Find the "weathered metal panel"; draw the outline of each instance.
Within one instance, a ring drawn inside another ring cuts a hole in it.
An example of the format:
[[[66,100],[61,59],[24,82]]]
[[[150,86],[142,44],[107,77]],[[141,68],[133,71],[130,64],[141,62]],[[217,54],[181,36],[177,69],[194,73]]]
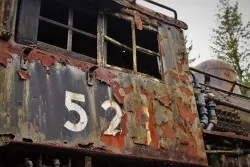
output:
[[[178,78],[187,77],[184,81],[173,77],[173,82],[169,85],[163,82],[158,82],[153,79],[96,66],[92,64],[47,52],[37,49],[33,49],[26,58],[28,65],[27,71],[21,69],[20,63],[25,47],[15,46],[1,40],[1,64],[7,67],[1,66],[1,97],[0,114],[1,118],[0,127],[0,133],[11,133],[15,135],[14,140],[40,142],[62,145],[66,142],[73,146],[81,145],[93,150],[102,150],[110,153],[176,162],[207,165],[200,127],[190,79],[188,77],[188,70],[185,57],[181,59],[182,55],[177,52],[182,44],[180,40],[173,40],[169,32],[167,37],[172,40],[171,46],[167,45],[170,49],[175,48],[169,56],[176,55],[176,64],[178,68],[169,68],[169,73],[174,72]],[[92,83],[88,84],[88,80],[87,76],[93,76]],[[166,62],[167,56],[162,56],[162,60]],[[94,75],[89,75],[92,71]]]
[[[160,21],[161,22],[163,22],[169,25],[172,25],[179,28],[186,29],[184,30],[188,29],[188,28],[187,24],[182,21],[179,20],[156,12],[148,8],[146,8],[135,3],[135,1],[127,0],[114,0],[117,4],[121,4],[121,6],[123,9],[122,11],[128,14],[136,16],[137,14],[147,22],[150,22],[150,24],[156,24]]]
[[[109,69],[60,55],[18,45],[12,42],[0,41],[0,124],[0,134],[14,134],[14,141],[31,141],[35,143],[41,143],[55,145],[62,147],[84,147],[92,150],[128,156],[163,160],[180,163],[186,163],[203,165],[207,164],[193,93],[191,81],[189,77],[185,47],[181,30],[163,25],[159,30],[159,37],[161,57],[164,71],[164,80],[160,82],[150,78]],[[122,9],[126,13],[136,15],[135,11],[130,9]],[[158,25],[157,19],[146,18],[149,22]],[[11,25],[11,17],[7,25]]]
[[[19,1],[19,10],[18,17],[19,17],[17,21],[18,26],[16,29],[16,34],[15,36],[18,41],[19,42],[25,44],[36,44],[37,42],[37,38],[39,19],[40,5],[40,1],[36,0],[21,0],[23,1]]]
[[[184,38],[181,30],[177,29],[174,27],[166,25],[159,26],[159,48],[162,59],[162,63],[164,68],[164,79],[167,84],[171,86],[172,90],[172,101],[174,101],[172,106],[174,111],[178,116],[175,120],[176,125],[173,129],[180,127],[181,131],[180,132],[186,135],[185,139],[181,142],[181,148],[187,152],[200,158],[206,158],[204,151],[204,145],[201,130],[200,132],[199,121],[197,117],[197,112],[195,99],[193,93],[193,89],[188,66],[188,57],[185,50]],[[187,140],[186,141],[186,145],[183,141]]]
[[[9,39],[9,38],[14,32],[14,19],[12,18],[15,18],[16,7],[17,1],[15,0],[1,0],[0,3],[0,35],[2,38]]]

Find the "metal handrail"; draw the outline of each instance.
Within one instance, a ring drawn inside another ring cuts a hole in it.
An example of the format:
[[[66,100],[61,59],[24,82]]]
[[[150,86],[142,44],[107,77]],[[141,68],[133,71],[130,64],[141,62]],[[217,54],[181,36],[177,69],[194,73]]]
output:
[[[201,86],[207,87],[215,90],[218,91],[225,93],[229,95],[232,95],[237,97],[247,99],[245,100],[250,100],[250,97],[249,97],[239,94],[227,91],[227,90],[222,89],[208,85],[207,84],[199,83]]]
[[[178,17],[176,10],[173,9],[169,7],[159,3],[152,0],[143,0],[145,1],[152,4],[165,9],[170,11],[174,13],[174,16],[176,20]]]
[[[239,86],[250,90],[250,87],[239,83],[237,81],[233,81],[219,77],[210,73],[205,72],[192,67],[190,67],[190,70],[197,72],[202,74],[207,75],[212,77],[226,82],[231,83],[235,85],[238,85]]]

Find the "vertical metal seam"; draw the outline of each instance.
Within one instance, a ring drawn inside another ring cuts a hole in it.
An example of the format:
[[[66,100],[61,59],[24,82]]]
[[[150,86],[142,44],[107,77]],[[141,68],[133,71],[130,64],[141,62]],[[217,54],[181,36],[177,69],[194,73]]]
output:
[[[103,16],[103,12],[101,11],[98,12],[97,23],[97,65],[102,66],[102,58],[101,54],[103,50],[103,40],[102,29],[101,25],[102,25]]]
[[[134,72],[137,72],[137,65],[136,50],[136,41],[135,26],[135,22],[133,19],[131,22],[132,37],[132,43],[133,57],[133,66]]]
[[[37,45],[38,40],[39,26],[40,18],[39,20],[41,9],[41,1],[43,0],[39,0],[39,2],[38,7],[39,5],[38,10],[38,17],[36,21],[37,27],[37,28],[35,39]],[[19,18],[18,17],[18,19],[19,19]]]
[[[137,65],[136,50],[136,41],[135,26],[135,22],[133,19],[131,22],[132,38],[132,45],[133,61],[133,70],[136,74],[137,70]],[[133,87],[133,91],[137,94],[138,92],[136,79],[133,77],[131,79]]]
[[[100,11],[98,15],[97,28],[97,64],[100,66],[105,66],[106,62],[107,52],[107,43],[105,41],[104,37],[106,33],[106,22],[105,15],[103,11]]]
[[[67,45],[67,49],[68,51],[72,51],[72,40],[73,32],[71,28],[69,29],[68,30],[68,34]],[[68,25],[69,27],[73,27],[73,8],[70,8],[69,10],[69,14]]]
[[[159,31],[159,27],[157,30],[157,35],[158,49],[159,51],[158,52],[160,56],[157,57],[158,66],[161,77],[163,80],[164,75],[163,77],[164,70],[163,65],[163,61],[160,51],[160,44]]]
[[[103,13],[103,35],[102,33],[103,37],[102,35],[103,39],[103,57],[102,55],[103,59],[103,65],[106,65],[107,63],[107,42],[104,38],[104,35],[108,34],[107,33],[107,21],[105,13]]]
[[[11,26],[12,32],[10,32],[14,35],[11,36],[11,40],[15,41],[13,40],[15,40],[16,28],[17,21],[18,17],[17,19],[18,9],[18,5],[20,2],[20,0],[16,0],[18,1],[14,1],[14,11],[12,23],[12,28]]]

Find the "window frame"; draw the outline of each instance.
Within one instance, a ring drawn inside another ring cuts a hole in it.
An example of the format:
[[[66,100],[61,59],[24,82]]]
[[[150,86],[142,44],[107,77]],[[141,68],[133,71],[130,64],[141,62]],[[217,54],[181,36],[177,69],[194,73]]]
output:
[[[73,10],[74,6],[68,6],[69,10],[68,25],[40,16],[41,0],[32,0],[32,4],[29,4],[30,0],[23,0],[18,2],[19,10],[17,13],[19,13],[19,17],[16,18],[16,24],[15,42],[28,45],[36,45],[43,50],[54,52],[78,59],[81,59],[91,63],[96,64],[100,66],[109,68],[128,73],[139,74],[137,75],[154,78],[159,81],[161,81],[163,77],[163,70],[162,59],[160,55],[159,42],[159,35],[158,28],[153,25],[148,24],[147,22],[142,20],[144,29],[157,33],[158,49],[159,49],[158,53],[142,47],[136,45],[136,28],[135,17],[121,13],[117,13],[111,12],[106,9],[99,9],[99,12],[97,14],[97,34],[95,35],[73,27]],[[67,40],[67,49],[62,48],[37,40],[38,34],[39,20],[51,24],[68,29]],[[129,47],[112,38],[107,36],[107,15],[112,15],[112,17],[116,17],[119,19],[123,19],[130,22],[131,26],[132,38],[132,48]],[[113,65],[109,65],[107,62],[107,42],[111,42],[113,44],[124,47],[132,52],[133,60],[133,70],[128,69]],[[97,54],[96,58],[93,58],[87,55],[86,55],[72,51],[72,40],[73,32],[76,32],[88,37],[96,39],[97,45]],[[150,56],[157,56],[157,62],[159,73],[162,78],[157,78],[149,74],[140,72],[137,71],[137,59],[136,54],[137,51],[145,53]],[[25,27],[25,23],[30,20],[34,25],[32,30],[30,27]],[[20,27],[20,22],[22,22],[24,16],[27,17],[24,23],[21,23],[23,27]],[[17,34],[21,32],[21,34]]]
[[[74,6],[68,6],[69,11],[68,12],[68,23],[67,25],[51,19],[44,17],[40,15],[41,3],[42,0],[33,0],[31,6],[33,6],[32,10],[30,11],[25,9],[30,9],[28,5],[28,7],[25,6],[31,1],[27,0],[23,0],[18,2],[19,3],[18,6],[21,6],[19,10],[19,16],[17,19],[16,31],[15,35],[15,41],[18,43],[29,45],[36,45],[41,49],[65,55],[71,57],[79,59],[83,59],[91,63],[96,64],[97,64],[97,57],[93,58],[90,56],[72,51],[72,42],[73,32],[75,32],[85,36],[93,39],[93,38],[97,40],[97,34],[95,35],[79,29],[73,27],[73,10]],[[37,39],[38,35],[39,21],[41,21],[63,28],[67,29],[68,33],[67,34],[67,49],[63,48],[47,43],[40,41]],[[26,41],[25,37],[27,37],[30,32],[30,28],[26,27],[20,27],[20,23],[24,16],[29,18],[26,20],[32,20],[34,25],[34,31],[31,31],[31,33],[32,39],[27,39]],[[99,16],[97,14],[97,23],[98,21]],[[55,1],[59,4],[61,2]],[[21,30],[21,35],[20,33]]]
[[[122,71],[126,70],[124,71],[131,73],[136,73],[142,76],[152,77],[153,78],[157,80],[161,80],[163,78],[162,73],[163,69],[161,55],[160,57],[160,53],[158,50],[158,53],[137,45],[136,44],[136,25],[134,17],[127,15],[119,13],[113,13],[106,10],[105,10],[101,12],[101,14],[104,20],[104,22],[101,28],[102,28],[102,33],[101,33],[103,37],[99,44],[103,46],[104,46],[103,51],[103,57],[100,61],[99,63],[106,67],[117,70]],[[131,26],[132,38],[132,48],[123,44],[115,39],[112,38],[107,35],[107,22],[106,15],[110,15],[119,19],[122,19],[127,21],[130,22]],[[133,70],[128,69],[113,65],[111,65],[107,63],[107,42],[111,42],[113,44],[123,48],[132,52],[133,60]],[[137,69],[137,51],[142,52],[150,56],[157,56],[157,62],[159,73],[161,77],[162,78],[156,78],[156,77],[146,73],[138,72]],[[143,22],[142,27],[143,25],[143,29],[157,33],[158,49],[159,50],[159,37],[158,28],[155,27],[150,25]]]

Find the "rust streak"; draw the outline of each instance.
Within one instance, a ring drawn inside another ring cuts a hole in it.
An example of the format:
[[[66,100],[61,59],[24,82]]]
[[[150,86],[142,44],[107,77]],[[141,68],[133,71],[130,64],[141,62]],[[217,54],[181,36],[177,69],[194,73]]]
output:
[[[183,70],[183,63],[181,62],[179,63],[177,63],[178,72],[180,72],[180,74]]]
[[[147,94],[146,90],[142,87],[140,89],[140,93],[146,96],[147,96]]]
[[[135,14],[134,16],[135,20],[135,23],[138,30],[143,30],[143,26],[142,21],[139,15]]]
[[[86,61],[77,60],[61,55],[36,49],[35,49],[33,50],[32,50],[28,57],[28,61],[30,62],[41,61],[41,62],[45,67],[49,67],[57,62],[60,63],[64,64],[64,65],[68,64],[76,67],[80,69],[84,72],[87,72],[91,67],[95,66],[95,65],[88,63],[84,62]]]
[[[12,58],[9,56],[5,56],[1,54],[0,57],[0,64],[4,66],[5,68],[7,64],[9,58]]]
[[[187,74],[181,74],[183,75],[179,75],[180,79],[181,82],[186,83],[189,79]]]
[[[125,137],[128,131],[127,127],[126,123],[127,125],[127,115],[125,115],[127,114],[123,115],[121,122],[121,127],[122,131],[121,134],[117,134],[116,136],[111,136],[105,135],[103,134],[106,129],[103,132],[101,136],[101,140],[106,144],[110,146],[119,147],[117,148],[124,149],[125,145]]]
[[[147,98],[150,100],[152,100],[156,98],[156,94],[153,90],[152,92],[148,93]]]
[[[163,58],[165,55],[164,48],[161,44],[159,45],[160,49],[160,54]]]
[[[181,96],[179,99],[178,97],[178,103],[179,111],[181,115],[184,120],[189,119],[190,123],[193,124],[195,120],[196,117],[198,117],[194,114],[192,112],[191,106],[183,103]]]
[[[27,72],[27,71],[20,70],[18,71],[17,71],[21,79],[25,80],[29,79],[30,76],[29,75]]]
[[[140,93],[146,96],[149,100],[153,100],[156,99],[156,93],[153,91],[152,91],[148,93],[146,91],[142,86],[140,89]]]
[[[176,137],[176,133],[175,135],[176,132],[172,129],[174,128],[172,128],[167,124],[161,124],[160,127],[161,128],[163,132],[163,136],[165,137],[169,137],[173,138]]]
[[[153,110],[153,107],[152,102],[149,107],[149,127],[151,138],[151,145],[152,145],[154,149],[159,149],[159,137],[157,132],[155,126],[156,125],[155,118]]]
[[[5,41],[1,40],[0,43],[0,64],[4,66],[5,68],[8,62],[9,61],[7,60],[12,58],[11,54],[14,53],[18,53],[16,54],[21,55],[22,51],[22,49],[20,48],[16,48],[14,47],[9,43]]]
[[[177,74],[175,72],[171,71],[169,71],[170,76],[176,81],[179,82],[179,78]]]
[[[97,79],[104,82],[108,84],[110,84],[110,81],[111,83],[113,79],[117,77],[117,75],[105,69],[98,68],[96,71],[96,79]]]
[[[184,93],[189,97],[193,95],[191,91],[183,86],[179,87],[179,89],[182,90],[180,91]]]
[[[170,98],[165,96],[166,97],[162,97],[158,100],[163,104],[164,104],[165,108],[166,107],[170,106],[171,102]]]

